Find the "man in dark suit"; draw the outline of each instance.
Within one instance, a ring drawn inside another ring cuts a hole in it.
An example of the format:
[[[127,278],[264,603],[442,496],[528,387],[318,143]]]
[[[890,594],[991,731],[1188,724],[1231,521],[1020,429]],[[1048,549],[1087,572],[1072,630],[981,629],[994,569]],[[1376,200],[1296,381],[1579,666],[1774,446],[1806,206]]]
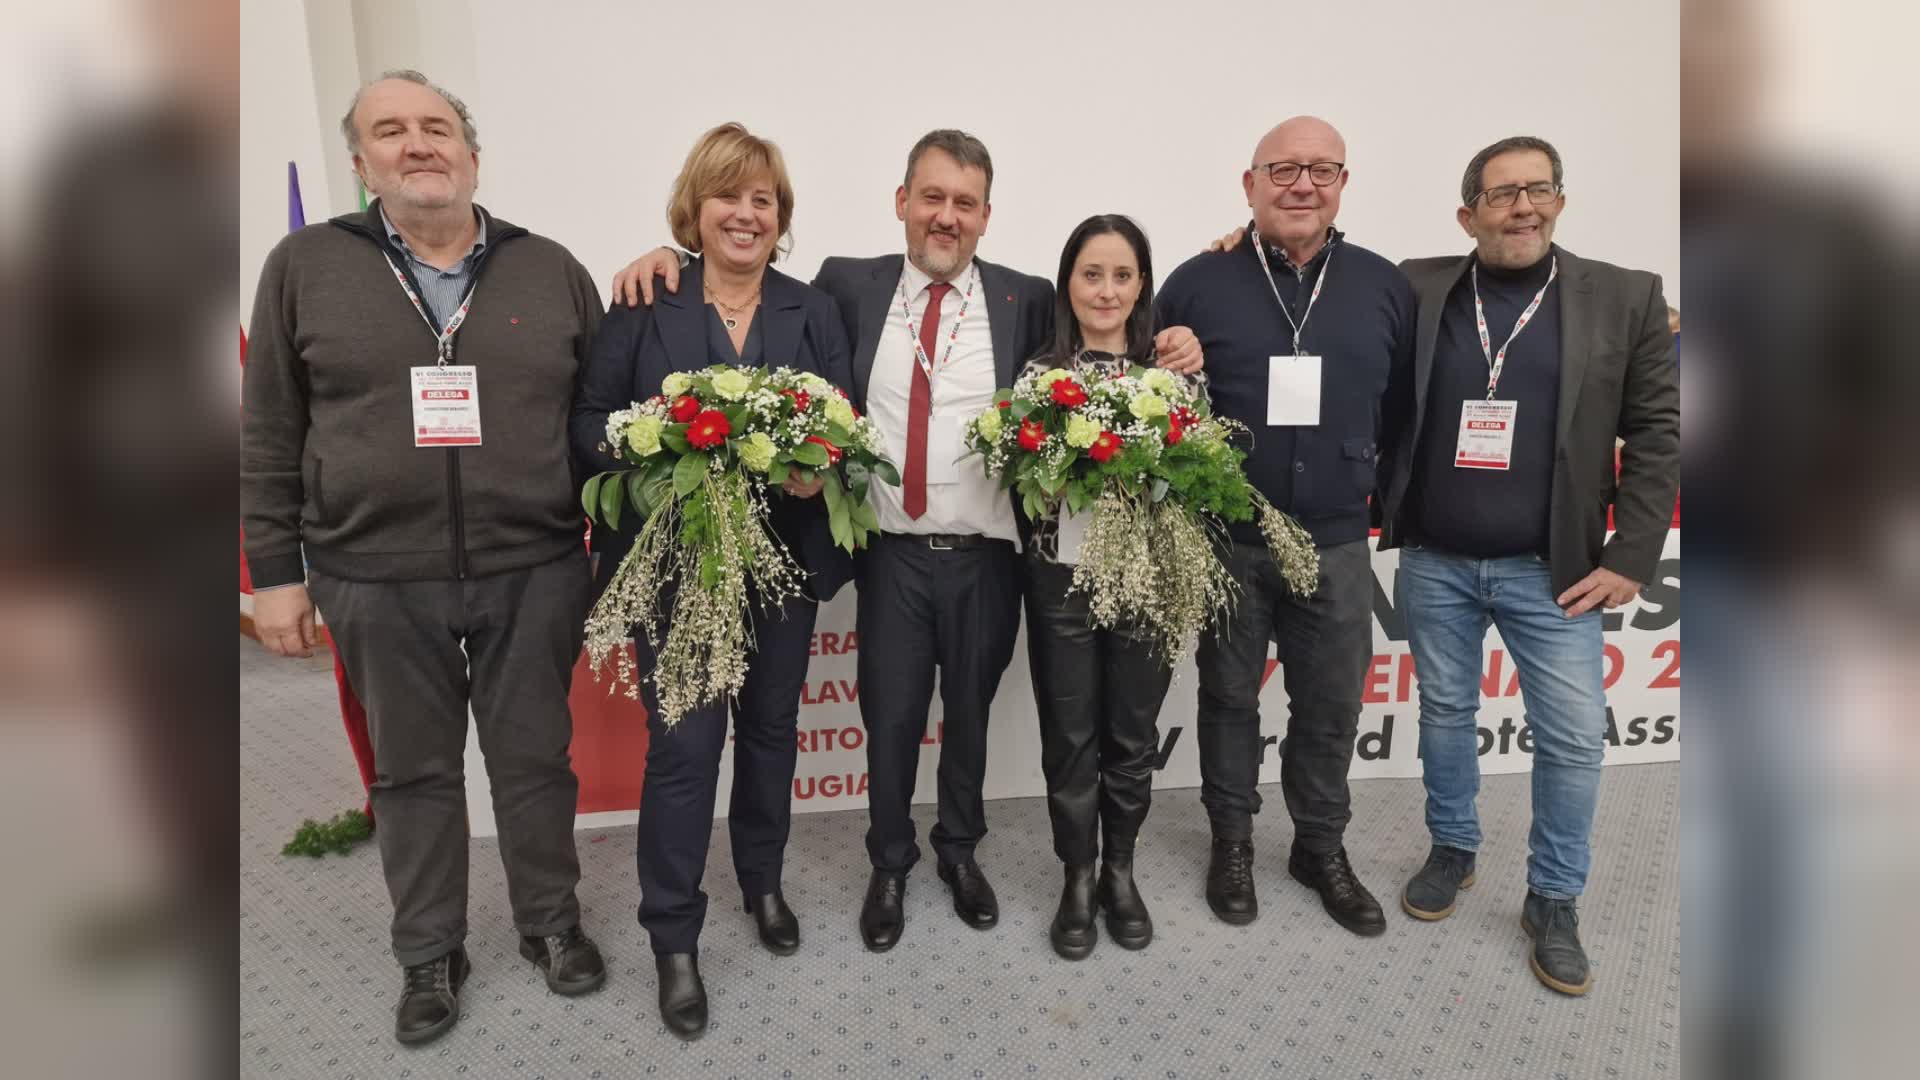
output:
[[[1391,392],[1381,548],[1402,547],[1397,587],[1420,680],[1420,746],[1433,847],[1426,863],[1405,886],[1401,906],[1418,919],[1437,920],[1451,914],[1458,890],[1473,883],[1480,832],[1474,803],[1479,777],[1476,721],[1485,630],[1495,625],[1518,670],[1533,744],[1533,818],[1522,924],[1533,939],[1529,966],[1546,986],[1575,996],[1589,991],[1593,977],[1577,931],[1576,900],[1586,884],[1607,722],[1603,677],[1602,611],[1628,603],[1657,567],[1677,491],[1679,467],[1678,371],[1659,277],[1577,257],[1551,243],[1565,200],[1560,154],[1544,140],[1515,136],[1481,150],[1465,170],[1457,219],[1476,244],[1474,253],[1403,263],[1419,297],[1418,341],[1411,382]],[[1606,536],[1609,505],[1617,531]]]
[[[997,924],[998,902],[973,853],[986,830],[982,793],[989,708],[1015,647],[1024,574],[1017,552],[1027,527],[1009,494],[971,462],[961,465],[965,423],[989,406],[996,388],[1010,386],[1020,365],[1051,341],[1055,291],[1050,283],[973,257],[989,221],[993,165],[985,145],[965,132],[943,129],[925,134],[911,150],[894,209],[906,228],[907,253],[866,259],[828,258],[811,284],[835,298],[853,349],[851,399],[883,432],[889,458],[899,464],[903,485],[871,489],[882,532],[857,562],[860,707],[867,734],[870,826],[866,842],[873,867],[859,922],[864,942],[875,952],[893,948],[903,928],[905,879],[920,855],[910,808],[937,670],[942,702],[937,822],[929,836],[959,917],[979,929]],[[663,248],[629,265],[614,281],[614,296],[651,302],[655,273],[677,288],[677,256]],[[1197,370],[1201,351],[1191,332],[1177,327],[1159,334],[1160,364],[1174,370]]]

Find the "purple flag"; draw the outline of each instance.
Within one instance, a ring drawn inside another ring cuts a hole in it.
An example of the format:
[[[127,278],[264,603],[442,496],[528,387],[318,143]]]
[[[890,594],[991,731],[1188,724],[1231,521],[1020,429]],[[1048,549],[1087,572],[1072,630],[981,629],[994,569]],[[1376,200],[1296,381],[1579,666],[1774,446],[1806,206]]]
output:
[[[290,232],[302,229],[306,225],[296,163],[288,161],[288,216]]]

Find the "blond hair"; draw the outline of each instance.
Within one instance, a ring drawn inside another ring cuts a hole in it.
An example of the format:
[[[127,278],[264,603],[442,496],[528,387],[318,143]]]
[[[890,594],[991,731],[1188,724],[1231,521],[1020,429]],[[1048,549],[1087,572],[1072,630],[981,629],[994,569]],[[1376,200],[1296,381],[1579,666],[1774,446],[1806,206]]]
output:
[[[773,142],[750,134],[743,125],[727,122],[703,134],[690,151],[668,197],[668,222],[673,240],[685,250],[700,252],[699,217],[701,204],[708,198],[739,190],[748,181],[765,174],[770,180],[777,196],[777,229],[783,245],[787,240],[795,202],[794,192],[781,152]],[[782,246],[777,244],[768,261],[777,260]]]

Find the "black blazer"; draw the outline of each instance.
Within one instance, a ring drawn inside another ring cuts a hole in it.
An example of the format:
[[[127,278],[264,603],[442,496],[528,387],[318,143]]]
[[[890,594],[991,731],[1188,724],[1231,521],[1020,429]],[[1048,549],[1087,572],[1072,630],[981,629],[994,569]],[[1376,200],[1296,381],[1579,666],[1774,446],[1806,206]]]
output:
[[[827,258],[813,280],[813,287],[827,293],[837,304],[847,341],[853,342],[849,391],[861,413],[867,412],[867,394],[878,345],[892,305],[896,304],[905,257],[899,254],[872,258]],[[1053,330],[1054,289],[1049,281],[978,259],[981,310],[988,316],[998,388],[1010,387],[1022,364],[1050,344]],[[1012,499],[1023,543],[1031,529],[1016,499]]]
[[[596,332],[577,386],[570,421],[571,447],[581,476],[632,466],[611,456],[604,439],[607,415],[658,394],[668,373],[699,371],[710,366],[701,261],[696,259],[683,269],[678,294],[656,283],[654,307],[615,305]],[[831,297],[769,267],[763,280],[760,319],[763,365],[813,372],[849,390],[849,354],[841,318]],[[850,557],[833,543],[823,499],[793,499],[776,490],[769,492],[775,530],[807,573],[812,594],[823,602],[853,577]],[[619,531],[596,521],[591,546],[599,558],[594,585],[595,598],[604,589],[637,535],[625,518]]]
[[[1556,595],[1601,566],[1641,583],[1652,581],[1670,524],[1679,484],[1679,395],[1676,357],[1659,276],[1582,258],[1556,248],[1560,266],[1561,371],[1550,516],[1550,554]],[[1451,291],[1471,266],[1472,255],[1409,260],[1402,263],[1420,302],[1412,385],[1390,388],[1387,418],[1390,439],[1382,470],[1385,498],[1380,549],[1401,544],[1401,515],[1423,426],[1441,316]],[[1606,539],[1607,510],[1614,507],[1615,536]],[[1623,440],[1617,482],[1614,465],[1615,437]]]

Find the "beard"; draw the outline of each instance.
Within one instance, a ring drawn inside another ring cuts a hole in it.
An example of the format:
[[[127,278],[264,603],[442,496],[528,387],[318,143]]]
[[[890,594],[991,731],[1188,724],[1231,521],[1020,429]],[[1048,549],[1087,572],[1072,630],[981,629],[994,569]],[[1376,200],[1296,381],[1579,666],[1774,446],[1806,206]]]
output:
[[[970,258],[970,254],[961,250],[957,243],[951,255],[934,252],[929,244],[924,241],[916,248],[910,249],[909,253],[912,257],[912,261],[924,271],[938,278],[948,278],[964,266]]]

